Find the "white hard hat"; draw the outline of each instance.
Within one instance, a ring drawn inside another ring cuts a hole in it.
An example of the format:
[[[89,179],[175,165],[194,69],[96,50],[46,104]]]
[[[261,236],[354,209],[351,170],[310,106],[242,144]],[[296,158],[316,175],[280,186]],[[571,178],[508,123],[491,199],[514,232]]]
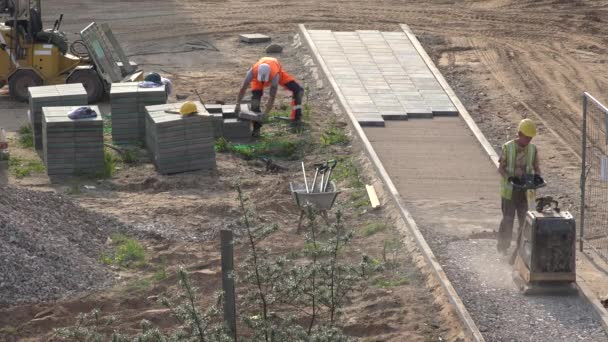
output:
[[[266,82],[269,80],[270,74],[270,66],[267,64],[263,63],[259,65],[258,70],[258,75],[257,77],[258,81],[262,82]]]

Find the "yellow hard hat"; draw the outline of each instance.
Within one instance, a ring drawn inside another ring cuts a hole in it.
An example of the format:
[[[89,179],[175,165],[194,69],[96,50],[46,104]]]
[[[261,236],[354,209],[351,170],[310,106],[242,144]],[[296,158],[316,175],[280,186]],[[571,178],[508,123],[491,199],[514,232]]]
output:
[[[183,104],[180,109],[180,114],[184,116],[190,115],[196,113],[197,113],[198,110],[196,105],[194,102],[188,101]]]
[[[536,125],[532,120],[528,119],[524,119],[519,123],[518,130],[518,131],[528,137],[535,137],[537,133]]]

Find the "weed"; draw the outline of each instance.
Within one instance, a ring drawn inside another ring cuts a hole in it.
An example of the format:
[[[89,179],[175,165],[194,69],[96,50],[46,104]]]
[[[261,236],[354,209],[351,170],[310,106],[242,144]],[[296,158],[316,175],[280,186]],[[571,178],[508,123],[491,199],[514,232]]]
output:
[[[128,266],[133,264],[138,265],[145,260],[145,250],[143,246],[138,242],[134,240],[128,240],[120,245],[117,249],[115,257],[115,261],[122,266]]]
[[[16,328],[12,326],[7,326],[0,328],[0,334],[7,335],[17,335],[18,332]]]
[[[223,137],[217,138],[214,144],[214,150],[219,153],[223,152],[227,152],[229,149],[229,147],[230,143]]]
[[[136,292],[143,292],[149,289],[152,285],[152,281],[148,278],[139,278],[141,279],[137,279],[128,285],[127,288],[128,290]]]
[[[339,160],[335,169],[332,174],[333,179],[338,182],[344,181],[347,182],[349,187],[356,188],[363,188],[365,184],[362,180],[358,167],[355,164],[352,158],[346,158]]]
[[[33,173],[41,173],[45,171],[45,166],[38,160],[28,160],[22,159],[18,157],[11,157],[9,160],[9,170],[15,177],[20,179],[29,176]]]
[[[102,253],[101,262],[107,265],[116,264],[125,267],[141,267],[145,266],[145,248],[137,241],[121,234],[112,234],[110,238],[117,247],[113,254]]]
[[[382,260],[385,266],[390,269],[396,268],[399,264],[397,260],[398,254],[402,246],[400,241],[398,239],[394,240],[385,240],[382,253]]]
[[[130,148],[128,148],[122,151],[121,158],[123,163],[132,165],[138,163],[140,158],[139,153],[136,149]]]
[[[158,268],[153,277],[153,279],[157,282],[159,282],[168,278],[168,275],[166,270],[167,266],[167,261],[165,257],[161,257],[161,263]]]
[[[321,138],[320,138],[322,146],[341,145],[346,145],[349,143],[349,139],[344,130],[340,128],[336,127],[330,127],[322,133]]]
[[[251,144],[235,144],[229,143],[225,146],[223,143],[215,145],[240,156],[245,159],[258,159],[264,157],[271,157],[275,159],[294,160],[299,158],[305,144],[304,140],[294,140],[293,138],[287,137],[264,135],[260,142]]]
[[[101,177],[105,178],[109,178],[113,176],[116,170],[116,166],[117,162],[116,158],[112,152],[105,149],[104,152],[104,168],[102,172]]]
[[[18,131],[18,141],[21,146],[25,148],[33,148],[34,144],[34,140],[33,131],[31,125],[28,123],[21,126]]]
[[[370,202],[366,191],[362,189],[357,189],[351,193],[350,198],[352,207],[356,209],[360,209],[368,207],[370,204]]]
[[[104,114],[102,114],[103,126],[103,131],[104,135],[111,135],[112,133],[112,121],[111,116]]]
[[[368,222],[363,228],[363,235],[367,237],[368,237],[382,231],[386,230],[389,226],[385,223],[379,222]]]
[[[401,276],[397,277],[391,277],[387,278],[381,277],[376,278],[372,283],[373,286],[384,289],[403,285],[409,284],[410,282],[408,278]]]

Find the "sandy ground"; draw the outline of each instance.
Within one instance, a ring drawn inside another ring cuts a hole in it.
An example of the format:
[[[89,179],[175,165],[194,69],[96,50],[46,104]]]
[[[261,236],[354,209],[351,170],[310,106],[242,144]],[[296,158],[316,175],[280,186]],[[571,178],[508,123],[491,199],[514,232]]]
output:
[[[579,145],[580,93],[588,89],[601,100],[606,100],[601,90],[606,88],[607,75],[604,71],[606,43],[605,15],[608,11],[608,1],[518,1],[512,0],[466,1],[433,0],[423,1],[300,1],[296,2],[264,1],[163,2],[159,1],[106,1],[102,2],[62,0],[60,5],[55,2],[45,2],[44,15],[48,26],[59,13],[66,13],[63,29],[73,34],[93,20],[110,24],[129,55],[147,70],[156,69],[173,79],[178,93],[189,95],[192,88],[199,88],[205,100],[231,101],[246,69],[253,59],[264,54],[261,46],[244,46],[235,38],[239,33],[254,32],[270,34],[282,43],[288,44],[299,22],[311,27],[338,30],[370,29],[397,30],[399,22],[409,24],[495,147],[509,139],[521,117],[530,117],[542,123],[538,144],[546,177],[551,185],[547,192],[560,197],[566,208],[576,212],[579,161],[575,153]],[[155,201],[171,201],[182,196],[200,196],[185,190],[176,190],[160,176],[160,190],[145,190],[148,172],[119,177],[125,191],[112,191],[101,186],[99,191],[82,199],[86,206],[103,208],[137,222],[137,214],[151,207],[148,191]],[[247,163],[223,157],[218,164],[227,171],[251,177],[250,189],[257,189],[276,180],[243,167]],[[227,198],[221,186],[211,203],[190,197],[186,211],[223,211],[234,198]],[[2,124],[14,130],[23,122],[23,106],[1,98]],[[220,51],[202,50],[192,51],[185,43],[199,44],[208,42]],[[215,175],[194,176],[182,180],[188,185],[206,183],[202,177],[224,177]],[[304,76],[302,67],[295,57],[285,63]],[[164,220],[158,208],[161,222],[171,222],[178,216],[167,210]],[[45,181],[33,178],[23,182],[30,186],[43,185]],[[116,200],[132,206],[108,206]],[[443,208],[436,208],[428,214],[440,213]],[[188,227],[187,219],[182,219],[179,224]],[[313,82],[309,77],[304,82]]]

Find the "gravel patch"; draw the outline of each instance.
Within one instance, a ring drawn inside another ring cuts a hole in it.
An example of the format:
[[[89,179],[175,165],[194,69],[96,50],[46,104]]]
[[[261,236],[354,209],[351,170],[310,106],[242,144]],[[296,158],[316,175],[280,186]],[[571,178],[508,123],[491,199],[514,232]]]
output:
[[[516,287],[512,278],[512,269],[508,262],[508,258],[497,253],[495,240],[479,239],[481,240],[464,240],[450,242],[445,250],[446,255],[442,263],[449,278],[487,341],[608,341],[608,337],[588,304],[579,295],[561,296],[546,295],[540,296],[523,295]]]
[[[99,261],[104,244],[111,232],[126,231],[125,227],[118,221],[82,208],[68,199],[54,193],[34,191],[11,187],[0,187],[0,307],[12,305],[59,299],[67,295],[104,287],[112,283],[113,276]]]

